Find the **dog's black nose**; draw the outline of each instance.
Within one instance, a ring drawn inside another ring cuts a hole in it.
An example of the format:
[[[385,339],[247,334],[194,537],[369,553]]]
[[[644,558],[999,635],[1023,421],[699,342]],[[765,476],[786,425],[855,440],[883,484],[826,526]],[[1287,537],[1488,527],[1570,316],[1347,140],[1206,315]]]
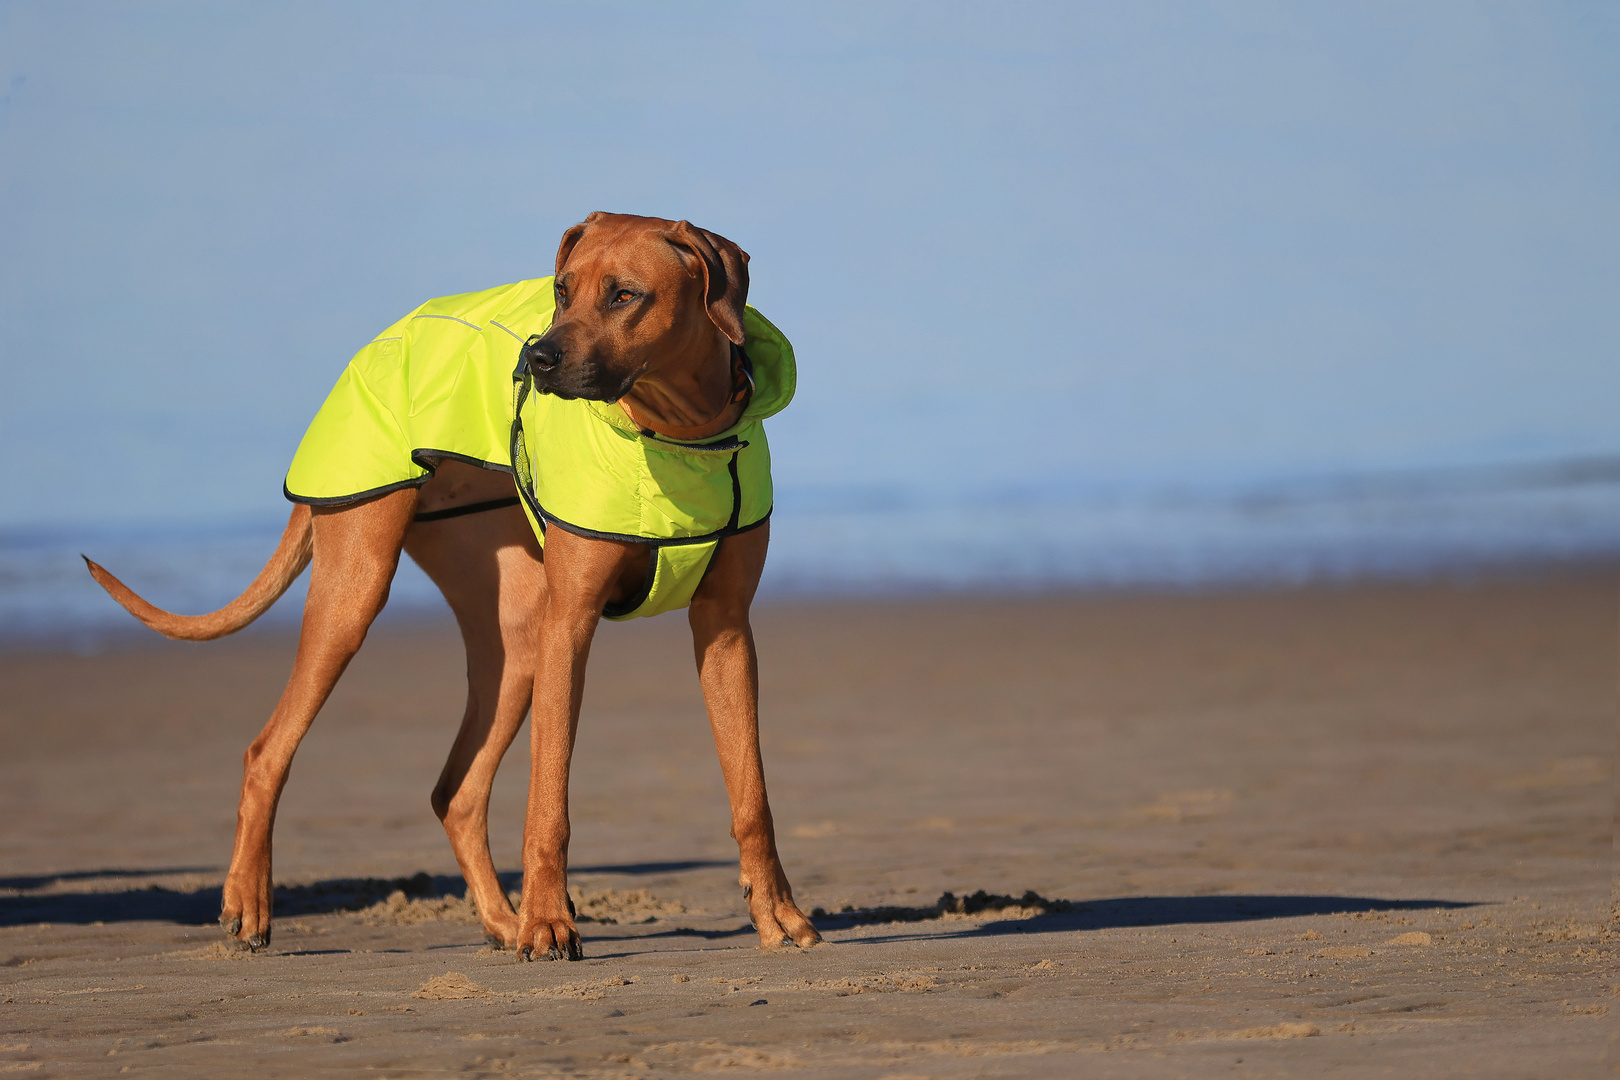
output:
[[[534,335],[527,340],[520,353],[522,361],[535,373],[550,372],[560,364],[563,358],[563,352],[557,344],[539,335]]]

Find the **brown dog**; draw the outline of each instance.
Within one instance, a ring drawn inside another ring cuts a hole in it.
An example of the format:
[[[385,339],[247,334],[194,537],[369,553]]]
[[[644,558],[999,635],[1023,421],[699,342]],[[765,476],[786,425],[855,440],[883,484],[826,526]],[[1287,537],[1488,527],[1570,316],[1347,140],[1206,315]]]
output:
[[[170,637],[202,641],[235,632],[266,611],[310,562],[314,563],[294,668],[274,713],[246,753],[235,845],[224,889],[221,921],[226,933],[252,950],[268,946],[271,930],[271,838],[276,809],[296,748],[384,604],[403,549],[445,594],[463,634],[469,676],[468,708],[432,797],[491,942],[516,948],[519,960],[582,956],[567,890],[568,777],[589,646],[604,609],[644,589],[649,565],[644,545],[549,528],[543,551],[521,510],[510,506],[513,482],[500,465],[440,458],[427,481],[341,506],[296,506],[271,562],[243,595],[214,614],[187,618],[154,608],[94,562],[89,570],[114,598],[149,626]],[[550,328],[521,351],[539,389],[563,397],[615,401],[645,434],[699,441],[735,425],[747,402],[734,388],[732,343],[741,344],[747,256],[727,240],[677,221],[595,213],[565,234],[556,258],[557,310]],[[697,665],[729,797],[744,891],[762,946],[812,945],[820,936],[796,906],[777,853],[758,741],[757,664],[749,617],[768,544],[768,522],[722,539],[688,605]],[[487,808],[496,770],[532,701],[531,772],[524,836],[522,902],[515,913],[499,884],[488,847]]]

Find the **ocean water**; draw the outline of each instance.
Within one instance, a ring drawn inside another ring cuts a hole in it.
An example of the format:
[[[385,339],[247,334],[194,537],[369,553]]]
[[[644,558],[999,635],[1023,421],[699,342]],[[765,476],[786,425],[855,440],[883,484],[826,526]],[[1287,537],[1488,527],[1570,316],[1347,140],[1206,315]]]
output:
[[[1620,557],[1620,465],[1620,458],[1531,466],[1305,479],[1215,488],[1078,494],[1019,492],[959,499],[896,498],[888,504],[840,505],[838,499],[780,511],[771,551],[770,590],[780,593],[961,591],[1038,591],[1049,589],[1185,588],[1468,575],[1505,567]]]
[[[947,496],[913,489],[780,489],[761,601],[792,597],[1194,588],[1373,579],[1468,576],[1501,568],[1620,558],[1620,459],[1593,459],[1540,465],[1289,480],[1191,489],[992,491]],[[88,553],[157,605],[191,614],[217,608],[247,586],[274,548],[285,519],[284,504],[271,503],[264,518],[157,528],[33,528],[0,532],[0,640],[14,646],[32,641],[88,648],[138,626],[93,583],[79,556]],[[384,618],[418,617],[447,610],[432,584],[404,559]],[[262,621],[289,625],[297,620],[308,574]]]

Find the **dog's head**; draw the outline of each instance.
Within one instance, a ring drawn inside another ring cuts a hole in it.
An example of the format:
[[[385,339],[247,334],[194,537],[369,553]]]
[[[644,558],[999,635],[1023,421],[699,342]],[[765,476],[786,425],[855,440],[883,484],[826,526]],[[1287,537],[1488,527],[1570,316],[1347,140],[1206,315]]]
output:
[[[743,312],[748,290],[748,255],[732,242],[687,222],[597,212],[564,233],[556,257],[556,313],[549,331],[528,341],[520,352],[539,390],[563,397],[615,401],[624,396],[638,379],[651,372],[663,373],[709,360],[725,341],[743,344]]]

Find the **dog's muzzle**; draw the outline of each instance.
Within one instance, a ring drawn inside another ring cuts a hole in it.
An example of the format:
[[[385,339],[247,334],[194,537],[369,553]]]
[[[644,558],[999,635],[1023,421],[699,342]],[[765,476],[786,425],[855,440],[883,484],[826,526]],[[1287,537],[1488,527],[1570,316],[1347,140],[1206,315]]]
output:
[[[535,391],[569,400],[584,399],[613,402],[628,391],[635,378],[615,376],[592,361],[588,351],[582,355],[577,354],[564,366],[566,355],[562,345],[544,335],[531,335],[520,349],[520,361],[529,370]]]
[[[552,372],[561,364],[563,357],[562,350],[553,342],[547,341],[542,335],[536,334],[528,338],[521,350],[520,358],[536,376]]]

